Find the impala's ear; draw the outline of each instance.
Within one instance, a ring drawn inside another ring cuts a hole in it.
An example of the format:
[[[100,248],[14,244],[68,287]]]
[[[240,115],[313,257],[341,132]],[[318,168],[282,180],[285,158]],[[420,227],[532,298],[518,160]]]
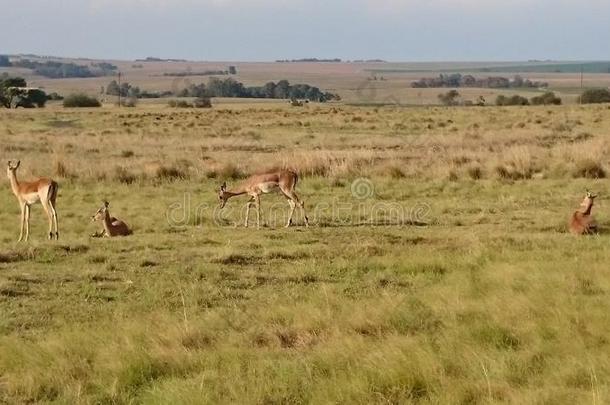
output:
[[[18,160],[14,168],[16,169],[19,168],[20,164],[20,160]]]
[[[103,204],[105,208],[108,208],[109,207],[109,203],[108,201],[104,201]]]
[[[223,185],[222,183],[220,190],[222,191],[225,191],[227,186],[225,181],[224,183],[223,181]]]

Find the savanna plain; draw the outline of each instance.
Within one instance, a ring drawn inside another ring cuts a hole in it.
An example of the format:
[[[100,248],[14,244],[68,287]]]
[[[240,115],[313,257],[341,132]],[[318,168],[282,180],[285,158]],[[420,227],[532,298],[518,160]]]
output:
[[[20,180],[49,175],[60,183],[58,203],[60,241],[46,241],[47,222],[40,204],[32,208],[30,243],[19,243],[19,208],[6,178],[0,192],[0,403],[183,403],[187,404],[264,403],[604,404],[610,402],[610,249],[607,172],[610,168],[610,107],[605,106],[404,108],[312,103],[302,108],[278,104],[217,104],[210,110],[178,109],[153,105],[130,108],[15,110],[0,111],[0,150],[5,159],[21,159]],[[271,168],[291,168],[299,173],[298,191],[311,219],[307,229],[297,209],[294,228],[282,228],[290,207],[280,195],[262,195],[262,229],[243,228],[245,197],[232,199],[222,211],[218,209],[218,188],[225,180],[230,190],[247,175]],[[567,233],[567,222],[588,189],[600,194],[593,212],[601,226],[599,235],[577,237]],[[105,199],[110,202],[110,213],[130,224],[135,234],[124,238],[96,239],[88,237],[100,227],[90,219]]]

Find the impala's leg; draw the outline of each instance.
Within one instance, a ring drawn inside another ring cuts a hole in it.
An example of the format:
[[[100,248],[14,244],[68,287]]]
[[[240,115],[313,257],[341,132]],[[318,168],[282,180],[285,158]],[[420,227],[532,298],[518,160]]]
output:
[[[294,191],[282,190],[286,197],[293,201],[293,203],[294,203],[299,206],[303,213],[305,224],[307,228],[309,226],[308,219],[304,206],[304,202],[300,200],[296,193]]]
[[[19,242],[23,241],[25,222],[25,216],[26,204],[24,203],[19,207],[21,208],[20,219],[20,235],[18,241]]]
[[[251,205],[253,204],[254,200],[252,197],[247,203],[246,206],[246,214],[244,226],[245,227],[247,228],[249,224],[249,216]]]
[[[50,203],[47,201],[42,200],[41,202],[44,210],[47,216],[49,224],[49,228],[48,239],[51,240],[53,239],[53,217],[50,208]]]
[[[286,228],[290,227],[292,224],[292,218],[296,207],[296,203],[291,199],[288,199],[288,202],[290,206],[290,211],[288,219],[286,226]]]
[[[49,210],[51,214],[55,231],[55,237],[57,241],[59,237],[58,221],[57,214],[55,207],[55,202],[50,202],[49,205]]]
[[[27,205],[26,203],[25,208],[24,218],[25,228],[25,241],[27,242],[29,239],[29,229],[30,209],[30,205]]]
[[[257,229],[260,229],[261,210],[260,205],[260,196],[256,195],[258,196],[254,197],[257,211]]]

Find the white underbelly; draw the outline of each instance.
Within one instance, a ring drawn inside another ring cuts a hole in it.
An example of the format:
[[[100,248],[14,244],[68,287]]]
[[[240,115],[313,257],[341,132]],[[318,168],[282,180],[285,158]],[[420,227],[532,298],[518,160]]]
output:
[[[264,183],[262,183],[259,185],[260,191],[264,193],[268,193],[275,190],[278,186],[278,184],[274,182],[268,182]]]
[[[32,194],[27,194],[23,196],[24,200],[29,204],[33,204],[39,201],[40,199],[38,193],[30,193]]]

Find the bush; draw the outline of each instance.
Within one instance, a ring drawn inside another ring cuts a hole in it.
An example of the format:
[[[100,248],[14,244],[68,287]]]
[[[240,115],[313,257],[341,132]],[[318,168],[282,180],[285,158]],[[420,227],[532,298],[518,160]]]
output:
[[[47,98],[48,100],[57,101],[64,100],[64,97],[57,93],[58,92],[53,92],[49,94],[48,94]]]
[[[121,166],[116,166],[114,170],[113,179],[121,183],[128,184],[132,184],[136,182],[137,180],[137,176],[136,176],[130,172],[125,168]]]
[[[562,99],[556,96],[554,92],[545,92],[544,94],[531,98],[531,104],[534,105],[561,105],[562,103]]]
[[[210,98],[208,97],[198,97],[200,98],[196,98],[193,102],[193,107],[196,108],[212,108],[212,103]]]
[[[580,98],[580,102],[584,104],[599,103],[606,103],[610,102],[610,90],[603,88],[597,89],[589,89],[584,91]]]
[[[529,105],[529,103],[528,99],[519,95],[514,95],[510,97],[508,97],[504,95],[499,95],[496,99],[496,105],[501,106],[514,106],[519,105],[523,106],[525,105]]]
[[[177,167],[171,166],[160,166],[156,171],[156,177],[158,180],[167,181],[182,180],[188,177],[187,173],[181,169]]]
[[[585,159],[576,163],[576,165],[573,171],[573,177],[578,178],[583,178],[598,179],[606,177],[606,173],[601,163],[595,161],[591,159]]]
[[[73,94],[66,97],[63,102],[63,106],[68,108],[77,107],[101,107],[101,103],[96,98],[88,96],[85,94],[80,93],[76,94]]]
[[[169,106],[173,108],[191,108],[194,106],[193,105],[183,100],[178,101],[174,100],[170,100],[168,103]]]
[[[438,97],[439,100],[443,105],[450,106],[458,105],[458,99],[460,96],[459,92],[456,90],[451,90],[446,93],[439,94]]]

